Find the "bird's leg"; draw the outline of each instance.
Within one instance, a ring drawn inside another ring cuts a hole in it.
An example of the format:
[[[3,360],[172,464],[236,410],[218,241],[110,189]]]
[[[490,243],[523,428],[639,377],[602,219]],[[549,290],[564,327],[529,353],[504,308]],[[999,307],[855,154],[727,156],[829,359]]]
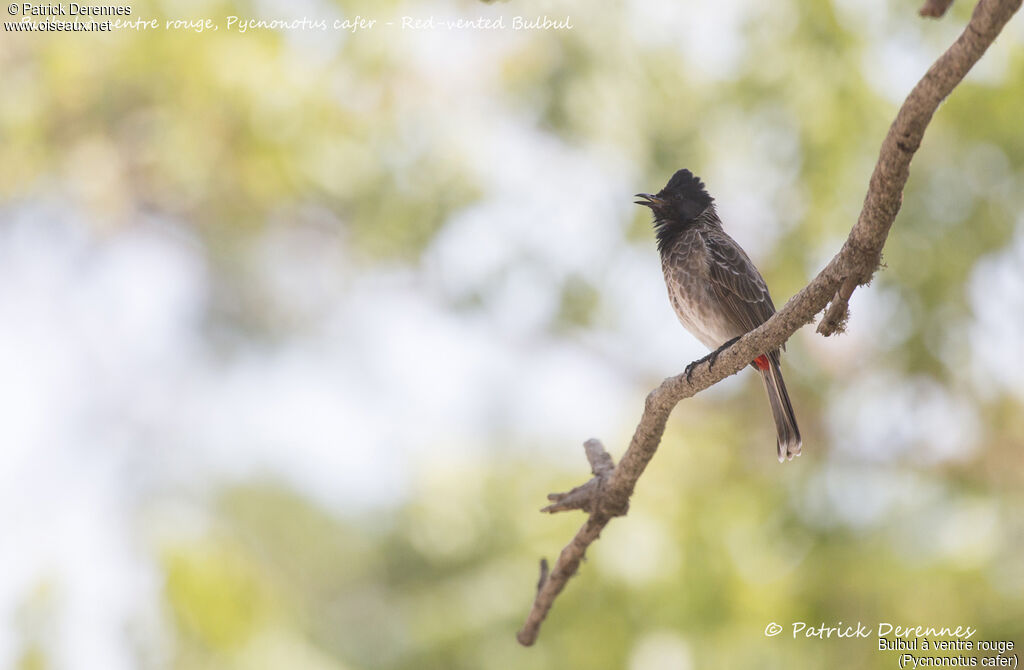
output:
[[[708,355],[709,361],[709,369],[712,368],[717,359],[718,355],[740,339],[740,335],[725,342],[717,349],[712,352]]]
[[[705,362],[708,363],[709,370],[712,368],[720,353],[721,353],[741,338],[738,336],[727,341],[718,348],[701,358],[688,364],[684,371],[688,382],[691,380],[692,373],[695,367]]]

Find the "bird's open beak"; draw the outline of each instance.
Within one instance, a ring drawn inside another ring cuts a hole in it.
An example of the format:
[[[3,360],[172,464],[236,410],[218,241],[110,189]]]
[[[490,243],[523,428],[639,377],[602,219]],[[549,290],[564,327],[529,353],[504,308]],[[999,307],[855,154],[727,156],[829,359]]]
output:
[[[651,207],[661,207],[665,201],[652,194],[639,193],[634,196],[639,199],[635,201],[635,204]]]

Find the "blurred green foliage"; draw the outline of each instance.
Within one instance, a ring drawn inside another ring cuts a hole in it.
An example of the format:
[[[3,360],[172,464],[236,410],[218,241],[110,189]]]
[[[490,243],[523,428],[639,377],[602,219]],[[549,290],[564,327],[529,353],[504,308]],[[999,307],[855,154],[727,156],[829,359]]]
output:
[[[553,611],[536,648],[522,649],[512,638],[529,604],[538,554],[552,555],[574,532],[578,518],[537,516],[535,509],[544,492],[573,484],[577,474],[543,475],[530,463],[496,462],[491,470],[423,473],[413,502],[395,511],[358,519],[338,519],[271,483],[228,490],[215,509],[217,531],[190,551],[218,561],[197,571],[188,603],[178,593],[179,558],[168,559],[170,601],[183,630],[179,667],[194,667],[194,660],[214,654],[219,667],[249,668],[254,648],[284,636],[308,653],[326,654],[332,667],[418,668],[625,667],[639,642],[659,633],[684,646],[695,667],[891,667],[895,653],[877,651],[877,639],[792,639],[790,623],[802,621],[810,626],[889,622],[898,625],[972,625],[983,639],[1013,639],[1020,634],[1021,597],[995,576],[1019,563],[1018,549],[1008,544],[993,558],[930,554],[931,536],[948,531],[947,519],[933,517],[931,529],[907,530],[923,516],[917,501],[907,500],[893,515],[866,528],[849,528],[819,518],[797,494],[807,486],[806,471],[782,473],[756,468],[754,455],[737,447],[743,440],[724,412],[702,415],[708,435],[670,431],[654,466],[644,478],[627,518],[610,525]],[[257,618],[248,604],[266,589],[287,595],[276,616]],[[1012,528],[1019,492],[997,506],[1001,527]],[[194,608],[208,618],[203,636],[190,634],[194,623],[183,620]],[[761,631],[774,620],[787,628],[777,639],[767,640]],[[696,411],[682,411],[677,424],[697,426]],[[698,448],[710,435],[724,444]],[[231,592],[252,579],[249,594]],[[225,553],[222,548],[232,545],[245,559]]]

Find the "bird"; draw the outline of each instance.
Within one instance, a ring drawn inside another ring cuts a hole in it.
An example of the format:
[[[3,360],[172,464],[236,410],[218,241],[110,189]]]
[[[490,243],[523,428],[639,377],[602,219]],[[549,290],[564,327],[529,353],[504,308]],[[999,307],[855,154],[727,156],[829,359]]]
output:
[[[742,336],[765,322],[776,311],[767,286],[755,265],[737,242],[725,232],[714,203],[702,180],[687,169],[679,169],[657,194],[637,193],[635,204],[648,207],[653,211],[655,233],[669,299],[678,319],[687,330],[712,351],[686,368],[687,380],[697,364],[707,361],[712,367],[718,355]],[[777,452],[780,463],[800,455],[802,442],[793,409],[780,368],[780,350],[776,349],[757,356],[750,364],[762,374],[777,432]]]

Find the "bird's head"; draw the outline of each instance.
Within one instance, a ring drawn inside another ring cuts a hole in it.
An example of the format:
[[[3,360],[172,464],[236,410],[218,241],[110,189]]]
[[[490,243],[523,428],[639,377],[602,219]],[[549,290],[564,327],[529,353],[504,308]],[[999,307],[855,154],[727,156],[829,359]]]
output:
[[[681,169],[675,173],[664,188],[655,195],[643,193],[637,194],[635,203],[651,208],[657,220],[685,223],[697,219],[713,202],[713,198],[708,194],[702,181],[687,169]]]

